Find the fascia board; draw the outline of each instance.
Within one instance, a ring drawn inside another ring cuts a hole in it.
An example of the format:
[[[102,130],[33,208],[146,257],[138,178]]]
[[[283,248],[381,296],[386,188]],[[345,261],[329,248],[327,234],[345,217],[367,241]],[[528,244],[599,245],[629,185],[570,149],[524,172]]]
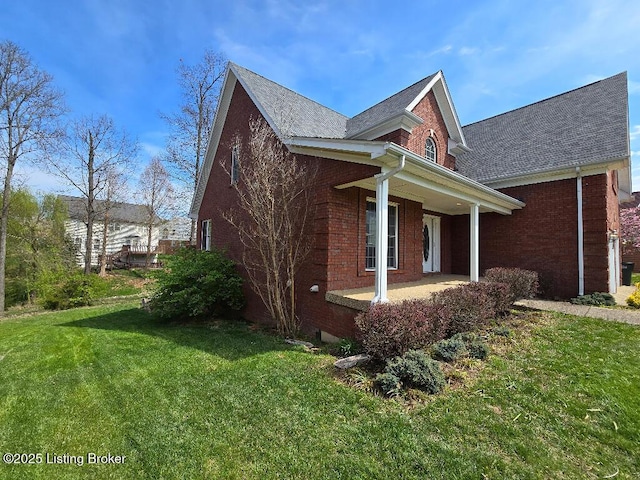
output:
[[[281,132],[276,123],[266,110],[250,87],[245,82],[241,75],[238,75],[234,65],[232,64],[230,67],[236,77],[253,102],[265,119],[278,138],[282,140],[284,138]]]
[[[386,154],[385,146],[386,142],[378,142],[336,139],[328,139],[301,137],[293,137],[287,140],[286,144],[289,150],[293,153],[320,157],[356,163],[378,166],[383,164],[379,161],[374,160]]]
[[[399,129],[404,129],[410,133],[415,126],[422,124],[424,120],[410,111],[406,110],[401,113],[391,118],[389,118],[374,126],[350,136],[349,139],[364,140],[373,140],[387,134]]]
[[[526,175],[513,176],[484,182],[483,184],[495,189],[528,185],[563,180],[576,177],[576,168],[579,167],[581,176],[588,176],[606,173],[608,170],[619,170],[624,171],[628,170],[629,163],[628,159],[617,159],[591,164],[573,166],[561,169],[552,169],[541,171]]]
[[[412,111],[425,96],[427,95],[429,91],[433,90],[439,108],[444,118],[448,133],[451,138],[459,144],[466,148],[466,141],[448,88],[441,69],[413,101],[407,106],[407,110]]]
[[[190,219],[197,218],[209,177],[218,147],[224,125],[233,94],[234,89],[237,82],[237,77],[233,71],[231,65],[229,65],[223,82],[222,93],[214,118],[213,127],[210,134],[203,164],[197,180],[196,187],[189,214]]]

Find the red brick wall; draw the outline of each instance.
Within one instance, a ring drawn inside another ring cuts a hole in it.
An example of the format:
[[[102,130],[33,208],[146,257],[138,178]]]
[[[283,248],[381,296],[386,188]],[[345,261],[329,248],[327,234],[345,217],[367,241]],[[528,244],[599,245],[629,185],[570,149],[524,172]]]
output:
[[[480,214],[480,272],[495,266],[518,267],[538,271],[546,296],[568,298],[578,295],[577,200],[577,187],[575,179],[564,180],[502,189],[503,193],[526,202],[524,209],[514,211],[512,215]],[[615,201],[612,197],[612,178],[610,174],[583,177],[583,212],[584,234],[585,292],[608,291],[608,267],[607,230],[619,223]],[[453,261],[453,273],[469,274],[469,215],[453,218],[453,242],[455,254]]]
[[[419,155],[424,156],[426,139],[431,135],[430,130],[434,130],[433,138],[436,144],[437,154],[437,163],[451,169],[455,169],[455,158],[448,153],[448,134],[445,123],[433,92],[429,92],[416,106],[412,112],[423,119],[424,123],[414,127],[406,145],[408,149]]]
[[[437,163],[451,169],[455,169],[455,158],[448,153],[448,132],[443,118],[433,92],[429,92],[416,106],[412,112],[424,120],[422,124],[413,128],[411,134],[402,129],[397,130],[376,139],[376,140],[392,142],[404,147],[423,157],[425,156],[425,149],[426,139],[431,136],[434,140],[436,144],[437,156]],[[433,129],[433,135],[430,134]]]

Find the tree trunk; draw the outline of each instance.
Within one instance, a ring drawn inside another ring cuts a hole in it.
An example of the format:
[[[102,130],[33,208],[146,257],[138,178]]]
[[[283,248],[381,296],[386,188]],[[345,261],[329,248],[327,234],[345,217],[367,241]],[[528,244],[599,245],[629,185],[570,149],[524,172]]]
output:
[[[145,265],[146,269],[148,269],[150,265],[151,253],[151,245],[152,233],[153,225],[149,225],[148,227],[147,242],[147,251]]]
[[[106,277],[107,255],[108,228],[109,224],[108,214],[106,211],[103,224],[103,230],[101,252],[100,265],[100,269],[99,276]]]
[[[87,224],[86,247],[84,274],[89,275],[91,272],[91,266],[93,242],[93,228],[95,212],[94,209],[95,191],[94,178],[94,162],[95,152],[92,133],[90,131],[89,135],[87,173],[88,174],[87,183],[88,187],[87,192]]]
[[[4,185],[2,200],[2,208],[0,222],[0,317],[4,316],[5,306],[5,296],[6,284],[5,280],[6,262],[6,253],[8,216],[11,191],[11,183],[14,166],[17,159],[10,155],[7,165],[7,170]]]

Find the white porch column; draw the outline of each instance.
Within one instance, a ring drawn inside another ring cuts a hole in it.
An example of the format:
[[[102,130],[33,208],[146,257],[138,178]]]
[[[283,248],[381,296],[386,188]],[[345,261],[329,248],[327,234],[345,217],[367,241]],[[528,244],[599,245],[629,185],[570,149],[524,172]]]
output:
[[[371,303],[388,302],[387,293],[387,274],[388,252],[388,202],[389,180],[385,176],[377,177],[376,188],[376,254],[375,277],[375,295]]]
[[[472,204],[470,208],[470,281],[475,282],[479,281],[479,204]]]

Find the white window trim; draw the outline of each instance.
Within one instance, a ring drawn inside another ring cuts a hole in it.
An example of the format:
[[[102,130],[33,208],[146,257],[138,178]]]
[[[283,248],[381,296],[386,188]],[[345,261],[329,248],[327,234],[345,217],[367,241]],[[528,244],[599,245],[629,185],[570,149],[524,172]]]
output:
[[[396,208],[395,223],[395,230],[394,245],[395,257],[394,266],[387,266],[387,270],[398,270],[399,266],[399,224],[399,204],[395,202],[388,202],[388,206]],[[366,267],[366,252],[365,254],[365,271],[375,271],[375,267]],[[367,197],[365,202],[377,203],[375,198]],[[365,206],[365,225],[366,223],[366,204]],[[365,253],[366,251],[366,233],[365,235]]]

